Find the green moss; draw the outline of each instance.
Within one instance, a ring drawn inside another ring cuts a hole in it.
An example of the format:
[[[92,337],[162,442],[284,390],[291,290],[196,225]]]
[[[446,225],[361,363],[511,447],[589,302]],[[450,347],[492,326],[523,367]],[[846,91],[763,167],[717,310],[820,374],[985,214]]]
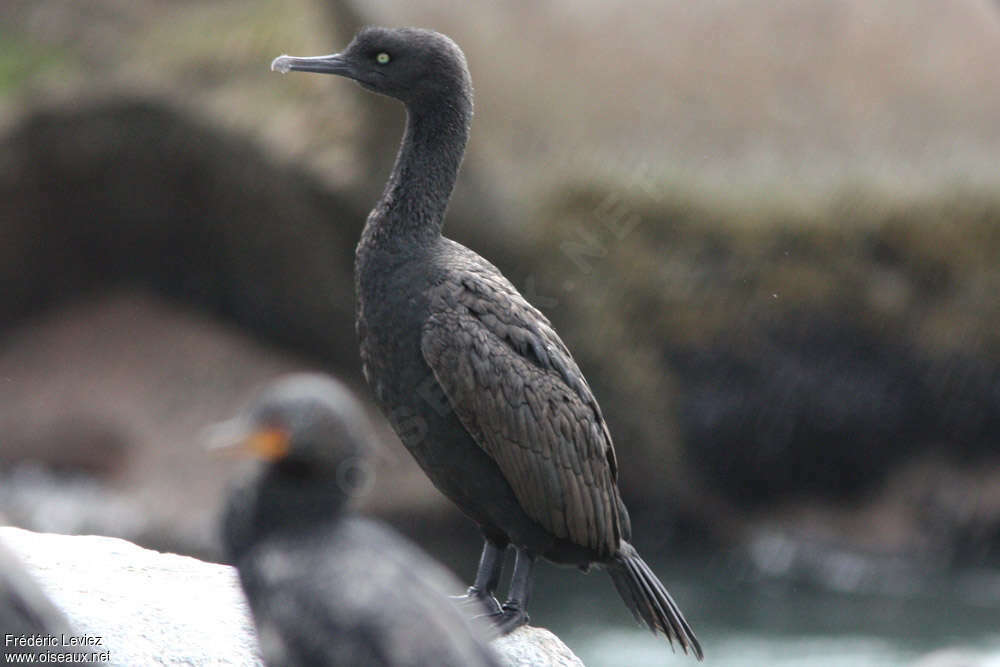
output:
[[[60,72],[69,68],[72,61],[67,54],[57,49],[43,48],[15,34],[0,29],[0,97],[12,94],[35,78]]]

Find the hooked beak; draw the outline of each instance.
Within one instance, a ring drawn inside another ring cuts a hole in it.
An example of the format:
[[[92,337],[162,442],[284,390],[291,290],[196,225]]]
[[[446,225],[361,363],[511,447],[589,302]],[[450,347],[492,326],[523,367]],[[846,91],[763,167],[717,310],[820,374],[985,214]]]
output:
[[[245,418],[237,417],[206,428],[202,436],[205,449],[215,454],[243,455],[271,462],[284,458],[289,453],[290,439],[288,432],[281,428],[251,424]]]
[[[293,70],[298,71],[338,75],[350,78],[356,78],[352,64],[340,53],[322,56],[308,57],[296,57],[285,55],[281,55],[274,59],[271,65],[271,70],[282,73],[286,73]]]

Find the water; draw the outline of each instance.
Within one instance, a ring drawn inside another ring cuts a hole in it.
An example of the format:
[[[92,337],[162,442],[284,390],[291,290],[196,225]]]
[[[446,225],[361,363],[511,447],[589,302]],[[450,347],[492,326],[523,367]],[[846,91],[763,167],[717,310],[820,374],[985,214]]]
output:
[[[928,667],[1000,667],[1000,572],[988,571],[919,579],[904,593],[833,592],[802,582],[796,583],[781,579],[753,580],[726,562],[699,559],[655,566],[697,632],[706,654],[706,664],[731,666],[890,667],[919,664]],[[604,573],[596,572],[586,576],[574,571],[542,566],[531,608],[533,623],[553,630],[591,667],[642,667],[648,665],[695,665],[694,658],[672,653],[667,643],[635,625]]]
[[[729,633],[710,633],[705,636],[707,664],[735,667],[767,666],[772,667],[897,667],[917,665],[922,660],[940,667],[973,667],[1000,666],[1000,641],[988,642],[958,649],[935,652],[932,656],[896,642],[869,636],[846,636],[840,637],[818,636],[784,637],[741,633],[734,631]],[[651,638],[636,638],[631,631],[616,631],[612,630],[575,644],[574,649],[588,666],[617,667],[655,665],[696,665],[692,658],[664,653],[664,647]]]

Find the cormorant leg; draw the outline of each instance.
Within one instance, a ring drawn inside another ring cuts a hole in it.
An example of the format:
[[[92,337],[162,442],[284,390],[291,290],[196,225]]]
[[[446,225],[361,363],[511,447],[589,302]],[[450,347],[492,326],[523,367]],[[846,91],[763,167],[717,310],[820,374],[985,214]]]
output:
[[[502,606],[502,614],[497,624],[498,629],[502,634],[506,634],[523,625],[527,624],[530,620],[526,610],[530,596],[533,577],[533,571],[536,559],[534,554],[525,549],[518,547],[516,551],[516,558],[507,601]]]
[[[503,566],[506,547],[485,539],[484,545],[475,579],[473,584],[464,596],[455,596],[458,601],[481,604],[486,608],[487,615],[501,614],[501,605],[493,595],[498,586]]]

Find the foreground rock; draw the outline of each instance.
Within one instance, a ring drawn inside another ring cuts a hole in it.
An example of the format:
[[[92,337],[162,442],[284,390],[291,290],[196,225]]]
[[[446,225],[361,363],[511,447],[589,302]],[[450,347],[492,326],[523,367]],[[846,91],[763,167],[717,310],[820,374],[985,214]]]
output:
[[[524,626],[510,634],[494,641],[493,646],[500,655],[503,662],[510,667],[533,667],[538,665],[557,667],[583,667],[581,660],[557,637],[547,629]]]
[[[101,537],[78,537],[33,533],[18,528],[0,528],[0,540],[24,562],[25,566],[82,637],[100,637],[114,665],[190,664],[195,665],[257,665],[255,637],[234,569],[226,566],[202,562],[194,558],[148,551],[121,539]]]
[[[94,536],[68,536],[36,533],[12,527],[0,527],[0,540],[18,556],[52,600],[62,610],[81,637],[100,638],[112,665],[260,665],[255,635],[234,568],[188,557],[146,550],[122,539]],[[526,627],[493,642],[503,661],[512,667],[542,666],[583,667],[579,659],[548,630]]]

